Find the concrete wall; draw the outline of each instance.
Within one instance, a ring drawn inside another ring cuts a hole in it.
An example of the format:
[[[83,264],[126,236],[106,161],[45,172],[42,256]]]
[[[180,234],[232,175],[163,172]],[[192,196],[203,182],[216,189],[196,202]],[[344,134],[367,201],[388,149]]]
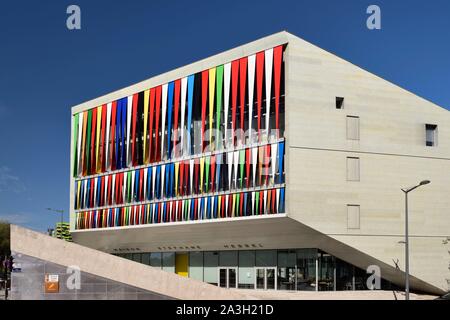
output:
[[[80,289],[70,289],[66,284],[68,279],[71,274],[67,274],[67,267],[22,254],[15,254],[14,258],[16,264],[20,265],[21,272],[12,272],[11,295],[11,300],[164,300],[172,298],[152,292],[84,272],[80,273]],[[59,275],[59,293],[45,293],[44,285],[45,274]]]
[[[410,273],[444,290],[448,290],[450,247],[446,240],[450,235],[450,218],[448,209],[450,205],[450,128],[450,112],[435,105],[311,44],[292,36],[289,40],[287,52],[286,88],[287,156],[287,211],[289,216],[319,231],[390,265],[394,266],[393,260],[399,261],[399,267],[404,271],[404,245],[398,242],[404,240],[404,196],[400,189],[414,185],[426,178],[433,182],[410,193],[410,230],[411,242]],[[360,140],[347,140],[346,115],[360,116]],[[347,229],[347,204],[360,204],[360,229]],[[360,157],[360,181],[347,181],[347,163],[345,158],[349,157]],[[425,123],[438,125],[438,144],[435,148],[425,146]],[[336,96],[345,97],[343,110],[334,108]],[[351,263],[356,258],[341,252],[339,257]]]
[[[145,291],[139,293],[151,293],[156,295],[178,299],[198,299],[202,300],[215,299],[247,299],[251,296],[213,286],[203,282],[179,276],[165,271],[99,251],[61,240],[17,226],[11,225],[11,250],[15,257],[33,257],[46,262],[50,269],[55,268],[56,273],[62,270],[57,267],[78,266],[84,274],[94,275],[97,279],[101,278],[111,280],[115,283],[126,284],[128,290],[131,286]],[[34,285],[39,287],[41,283],[40,277],[46,270],[38,263],[35,270],[31,267],[26,268],[26,274],[34,274],[36,278],[25,279],[23,283],[27,286]],[[16,281],[20,281],[20,277],[15,276]],[[88,279],[86,284],[91,283]]]

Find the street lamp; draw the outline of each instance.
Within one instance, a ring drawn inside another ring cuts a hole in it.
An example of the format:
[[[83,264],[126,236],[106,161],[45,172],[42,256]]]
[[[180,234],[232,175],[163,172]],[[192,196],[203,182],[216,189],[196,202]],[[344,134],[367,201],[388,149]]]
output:
[[[48,210],[56,213],[60,213],[61,215],[61,223],[63,223],[63,218],[64,210],[60,209],[45,208]]]
[[[404,192],[405,196],[405,300],[409,300],[409,246],[408,223],[408,193],[419,187],[430,183],[430,181],[428,180],[424,180],[419,183],[419,184],[409,188],[403,189],[404,188],[400,189]]]

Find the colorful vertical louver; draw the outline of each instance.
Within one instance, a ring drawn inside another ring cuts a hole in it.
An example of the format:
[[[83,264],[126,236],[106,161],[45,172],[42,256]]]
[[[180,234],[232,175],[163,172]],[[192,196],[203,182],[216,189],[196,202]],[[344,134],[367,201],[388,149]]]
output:
[[[77,218],[76,228],[80,229],[121,226],[139,224],[184,221],[279,213],[284,212],[284,87],[283,46],[279,46],[161,85],[73,115],[73,149],[74,207]]]

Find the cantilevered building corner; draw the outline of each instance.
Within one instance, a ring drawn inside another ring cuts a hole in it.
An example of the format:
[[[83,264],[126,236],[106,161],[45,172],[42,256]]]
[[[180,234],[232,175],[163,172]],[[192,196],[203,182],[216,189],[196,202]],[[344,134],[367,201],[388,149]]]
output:
[[[431,184],[410,196],[411,290],[439,293],[447,290],[450,279],[449,233],[450,181],[450,115],[448,111],[286,32],[280,32],[81,104],[72,108],[71,201],[71,230],[75,242],[110,253],[123,256],[185,276],[225,287],[290,290],[351,290],[366,289],[367,267],[373,265],[380,267],[382,288],[402,287],[404,280],[404,200],[400,189],[424,179],[432,180]]]

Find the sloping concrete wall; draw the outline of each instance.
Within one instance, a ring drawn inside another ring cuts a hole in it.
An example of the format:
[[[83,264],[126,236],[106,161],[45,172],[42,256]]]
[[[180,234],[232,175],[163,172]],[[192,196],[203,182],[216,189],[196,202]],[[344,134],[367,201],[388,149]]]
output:
[[[80,283],[78,287],[74,286],[74,278],[73,274],[67,267],[19,253],[14,255],[15,264],[20,266],[21,272],[13,272],[11,276],[11,292],[10,296],[12,300],[166,300],[171,298],[142,289],[101,277],[84,272],[80,272],[78,279]],[[45,283],[44,279],[46,274],[57,275],[59,278],[59,290],[55,293],[46,293],[44,289]]]
[[[181,277],[175,274],[171,273],[109,254],[54,238],[19,226],[11,225],[11,252],[32,257],[61,266],[78,266],[82,272],[138,288],[160,295],[176,299],[206,300],[213,299],[253,299],[253,296],[217,287],[197,280]]]

